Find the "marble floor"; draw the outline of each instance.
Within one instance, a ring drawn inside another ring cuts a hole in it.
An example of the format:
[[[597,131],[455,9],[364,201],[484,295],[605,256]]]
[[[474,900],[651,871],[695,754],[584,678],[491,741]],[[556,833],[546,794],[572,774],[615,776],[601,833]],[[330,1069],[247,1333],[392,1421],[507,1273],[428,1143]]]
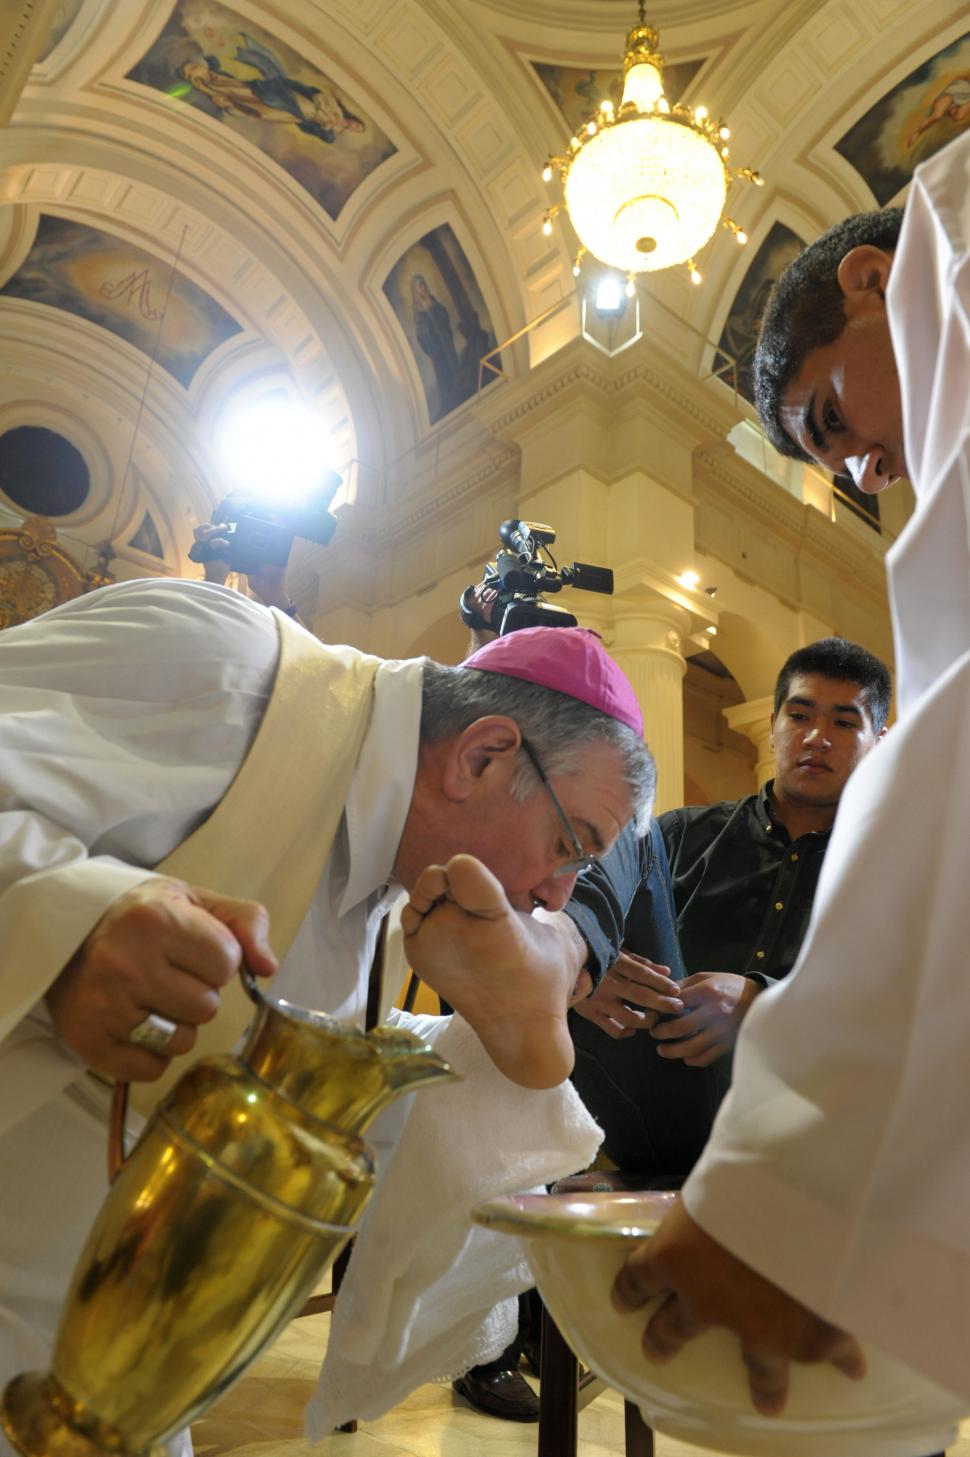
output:
[[[274,1346],[230,1392],[192,1428],[196,1457],[312,1457],[410,1457],[535,1457],[537,1427],[490,1419],[472,1410],[452,1394],[450,1387],[426,1386],[381,1420],[365,1423],[356,1434],[333,1434],[312,1448],[303,1437],[302,1412],[314,1386],[329,1325],[328,1314],[293,1321]],[[579,1457],[624,1457],[622,1398],[605,1390],[579,1416]],[[657,1457],[716,1457],[660,1435],[656,1442]],[[947,1456],[970,1457],[970,1420]]]

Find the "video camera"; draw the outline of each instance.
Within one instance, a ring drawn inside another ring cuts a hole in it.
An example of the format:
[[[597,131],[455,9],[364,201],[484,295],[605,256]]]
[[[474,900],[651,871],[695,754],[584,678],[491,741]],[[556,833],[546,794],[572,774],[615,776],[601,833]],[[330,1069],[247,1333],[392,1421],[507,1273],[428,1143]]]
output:
[[[522,628],[542,626],[574,627],[578,620],[563,608],[545,601],[542,594],[559,592],[566,586],[606,594],[613,593],[613,573],[611,569],[578,562],[558,568],[549,548],[556,540],[555,529],[539,523],[510,519],[500,525],[499,534],[503,547],[486,567],[482,586],[498,592],[491,623],[485,623],[473,600],[474,586],[467,588],[459,598],[459,613],[464,624],[471,629],[489,626],[501,636]]]
[[[198,564],[213,560],[228,560],[232,571],[248,574],[265,565],[285,567],[294,539],[298,537],[326,546],[336,530],[336,520],[327,509],[341,483],[341,478],[336,472],[327,471],[322,484],[309,496],[295,503],[282,503],[271,498],[236,491],[221,501],[212,515],[213,524],[225,525],[225,531],[219,535],[228,542],[228,549],[210,542],[196,542],[189,551],[189,559]]]

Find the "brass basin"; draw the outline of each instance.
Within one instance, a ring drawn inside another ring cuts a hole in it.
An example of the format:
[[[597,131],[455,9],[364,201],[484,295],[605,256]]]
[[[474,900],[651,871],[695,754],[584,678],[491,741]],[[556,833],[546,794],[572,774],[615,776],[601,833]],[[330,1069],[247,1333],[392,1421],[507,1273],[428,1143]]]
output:
[[[581,1194],[508,1196],[482,1205],[473,1214],[479,1224],[520,1238],[540,1292],[555,1322],[578,1357],[610,1385],[640,1406],[649,1425],[679,1440],[746,1457],[858,1457],[907,1457],[946,1449],[965,1410],[956,1398],[877,1350],[867,1349],[868,1375],[860,1382],[852,1382],[829,1366],[792,1366],[789,1400],[781,1417],[762,1417],[752,1407],[736,1337],[722,1329],[711,1329],[690,1343],[676,1358],[662,1365],[648,1363],[639,1347],[648,1312],[615,1313],[608,1296],[615,1275],[630,1247],[651,1234],[677,1195],[670,1193],[585,1193]]]

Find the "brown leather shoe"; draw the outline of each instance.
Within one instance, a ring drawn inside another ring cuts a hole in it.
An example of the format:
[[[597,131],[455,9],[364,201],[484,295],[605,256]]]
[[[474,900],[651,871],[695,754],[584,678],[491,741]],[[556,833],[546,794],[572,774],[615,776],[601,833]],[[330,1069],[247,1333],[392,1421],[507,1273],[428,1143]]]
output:
[[[477,1410],[487,1415],[520,1422],[536,1423],[539,1419],[539,1405],[537,1397],[523,1376],[513,1370],[493,1371],[474,1368],[452,1383],[453,1390]]]

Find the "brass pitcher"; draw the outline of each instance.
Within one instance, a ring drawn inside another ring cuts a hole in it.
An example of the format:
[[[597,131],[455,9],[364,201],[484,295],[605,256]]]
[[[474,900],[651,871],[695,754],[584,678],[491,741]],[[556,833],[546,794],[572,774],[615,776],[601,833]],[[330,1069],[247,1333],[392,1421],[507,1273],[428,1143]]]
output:
[[[366,1033],[321,1014],[266,1001],[247,972],[245,986],[259,1009],[240,1055],[205,1058],[190,1068],[157,1108],[111,1187],[78,1262],[56,1336],[50,1373],[23,1373],[8,1384],[3,1399],[3,1430],[25,1457],[94,1457],[105,1452],[140,1457],[197,1417],[238,1378],[303,1304],[350,1236],[375,1183],[372,1157],[359,1136],[385,1104],[402,1091],[455,1076],[448,1064],[413,1034],[389,1027]]]

